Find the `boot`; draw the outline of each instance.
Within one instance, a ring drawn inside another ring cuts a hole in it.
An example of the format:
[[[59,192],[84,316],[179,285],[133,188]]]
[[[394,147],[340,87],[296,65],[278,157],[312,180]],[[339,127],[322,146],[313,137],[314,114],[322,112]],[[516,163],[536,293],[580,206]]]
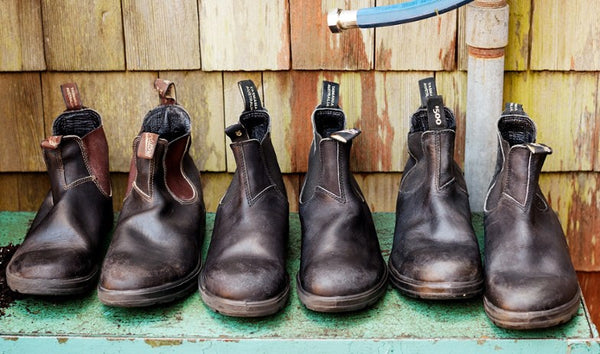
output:
[[[189,154],[191,125],[188,113],[176,102],[174,84],[159,79],[155,82],[162,104],[149,112],[144,118],[140,132],[133,142],[133,154],[126,196],[113,237],[103,264],[98,293],[99,300],[107,305],[126,307],[137,307],[169,302],[185,296],[194,290],[196,280],[200,270],[200,254],[205,228],[205,213],[199,172]]]
[[[515,329],[545,328],[566,322],[573,317],[579,308],[580,294],[576,274],[570,258],[566,240],[557,216],[548,204],[538,185],[539,175],[546,156],[551,153],[551,149],[544,145],[535,143],[536,129],[534,122],[530,119],[519,104],[509,103],[498,122],[498,150],[496,170],[489,189],[484,207],[485,247],[485,280],[484,309],[489,318],[500,327]]]
[[[427,299],[456,299],[472,297],[481,293],[483,289],[483,274],[478,244],[471,222],[471,216],[466,185],[461,169],[454,160],[454,147],[456,124],[453,113],[443,105],[442,97],[437,95],[433,78],[419,81],[421,88],[425,85],[430,89],[422,91],[422,105],[411,118],[411,127],[408,137],[408,148],[410,156],[403,173],[397,200],[396,221],[393,245],[389,262],[390,276],[393,285],[403,293],[412,297]]]
[[[203,301],[214,311],[230,316],[245,317],[255,317],[273,314],[285,306],[289,293],[289,277],[286,271],[286,253],[289,229],[289,208],[284,184],[270,137],[270,116],[262,106],[254,82],[247,80],[237,83],[245,101],[245,109],[237,123],[227,128],[225,132],[233,140],[231,145],[237,166],[232,182],[218,206],[211,242],[208,251],[206,262],[199,279],[199,288]]]
[[[50,180],[51,188],[41,206],[22,244],[12,258],[6,269],[7,282],[11,289],[21,293],[39,295],[70,295],[83,293],[96,285],[103,242],[112,228],[113,219],[112,198],[108,161],[108,147],[102,125],[101,117],[97,112],[82,105],[76,84],[70,83],[61,86],[67,109],[53,121],[53,135],[41,143],[44,158]]]
[[[359,187],[349,169],[349,159],[352,141],[361,131],[353,129],[345,130],[345,115],[338,105],[339,84],[325,81],[323,85],[323,99],[312,115],[314,138],[310,151],[308,170],[301,193],[299,210],[302,232],[301,264],[297,279],[297,287],[300,300],[309,309],[321,312],[339,312],[357,310],[373,304],[384,294],[387,287],[387,268],[382,257],[371,214]]]

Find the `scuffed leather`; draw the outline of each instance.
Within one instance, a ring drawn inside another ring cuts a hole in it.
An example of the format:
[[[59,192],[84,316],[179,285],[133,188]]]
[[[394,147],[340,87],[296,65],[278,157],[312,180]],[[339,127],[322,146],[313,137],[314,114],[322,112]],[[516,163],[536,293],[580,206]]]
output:
[[[332,133],[344,129],[345,117],[340,109],[317,109],[313,115],[314,139],[310,150],[308,170],[300,198],[299,210],[302,236],[301,257],[299,280],[303,289],[312,294],[325,297],[345,296],[358,294],[375,288],[387,274],[370,211],[349,168],[349,159],[352,139],[345,143],[322,135]]]
[[[237,167],[230,185],[217,210],[214,229],[205,264],[201,273],[200,285],[203,290],[217,297],[232,300],[254,302],[272,299],[285,291],[289,285],[289,277],[286,271],[286,256],[289,228],[289,207],[286,193],[278,163],[272,145],[269,132],[257,132],[250,137],[244,124],[240,123],[229,128],[229,134],[233,141],[231,146]],[[268,116],[265,111],[246,113],[242,116],[241,122],[251,114],[266,121],[258,126],[269,127]]]
[[[485,265],[486,299],[500,309],[517,312],[542,311],[556,308],[569,302],[578,295],[579,288],[575,271],[571,261],[565,237],[557,216],[549,206],[539,187],[538,180],[545,158],[552,151],[548,148],[540,149],[540,144],[533,144],[535,140],[535,126],[529,118],[509,116],[500,118],[498,137],[498,156],[495,175],[491,183],[485,206]],[[506,125],[507,120],[522,122],[518,125]]]
[[[466,185],[461,169],[454,160],[455,129],[429,130],[423,127],[426,123],[426,117],[423,112],[417,112],[413,118],[413,128],[408,136],[408,148],[410,157],[405,167],[399,190],[396,209],[396,221],[393,245],[389,261],[389,267],[402,276],[418,282],[475,282],[482,280],[483,274],[478,244],[471,222],[471,216]],[[445,115],[450,121],[449,126],[455,126],[452,112],[446,109]]]

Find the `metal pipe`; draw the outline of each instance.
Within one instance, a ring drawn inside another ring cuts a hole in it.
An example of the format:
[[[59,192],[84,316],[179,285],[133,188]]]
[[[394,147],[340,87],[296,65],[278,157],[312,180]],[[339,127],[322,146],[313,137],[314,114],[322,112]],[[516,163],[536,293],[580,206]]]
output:
[[[455,9],[472,1],[473,0],[414,0],[406,2],[384,6],[351,10],[334,9],[329,12],[327,18],[328,25],[332,33],[338,33],[344,30],[352,28],[368,28],[388,26],[415,21],[426,18],[435,16]]]
[[[472,211],[479,212],[483,211],[483,206],[489,184],[492,178],[495,166],[497,142],[496,131],[496,122],[502,112],[504,68],[504,48],[508,43],[508,29],[509,9],[505,0],[476,0],[467,6],[466,31],[466,41],[468,49],[468,68],[466,122],[465,157],[465,175],[470,197],[470,203]]]

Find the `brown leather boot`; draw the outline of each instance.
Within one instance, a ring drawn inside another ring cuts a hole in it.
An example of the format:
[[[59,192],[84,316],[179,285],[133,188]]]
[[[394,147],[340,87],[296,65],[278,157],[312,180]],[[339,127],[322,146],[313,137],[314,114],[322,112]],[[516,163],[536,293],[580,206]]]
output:
[[[387,268],[382,257],[378,240],[369,208],[349,168],[349,159],[352,140],[361,132],[355,129],[345,130],[345,115],[338,105],[339,84],[325,81],[323,85],[323,99],[312,115],[314,138],[310,152],[308,170],[300,197],[300,218],[302,230],[301,264],[297,279],[298,294],[302,303],[311,310],[323,312],[339,312],[357,310],[373,304],[384,295],[387,287]]]
[[[498,150],[496,170],[485,203],[485,282],[484,309],[489,318],[500,327],[515,329],[545,328],[563,323],[571,319],[579,309],[580,293],[576,274],[570,258],[565,236],[556,214],[550,207],[539,187],[538,180],[546,156],[551,153],[551,149],[544,145],[535,143],[536,129],[534,122],[530,119],[519,104],[509,103],[498,122]]]
[[[442,97],[437,95],[433,78],[420,80],[420,86],[426,85],[428,90],[422,90],[422,107],[411,117],[411,127],[408,137],[408,148],[410,156],[403,173],[397,200],[396,221],[393,247],[389,260],[390,276],[393,285],[408,296],[427,299],[458,299],[476,296],[483,291],[483,274],[478,244],[471,222],[471,214],[466,186],[462,171],[454,160],[455,120],[453,113],[443,105]]]
[[[108,305],[127,307],[137,307],[169,302],[187,295],[194,290],[200,267],[200,254],[205,228],[205,213],[199,172],[189,154],[191,125],[188,113],[176,102],[173,83],[158,79],[155,84],[159,92],[162,104],[150,111],[144,119],[140,133],[134,141],[132,161],[128,187],[122,210],[109,248],[103,264],[98,293],[100,301]]]
[[[70,295],[84,292],[95,286],[98,273],[103,241],[112,228],[113,216],[111,189],[108,162],[108,147],[102,125],[101,117],[97,112],[82,105],[77,87],[73,82],[61,86],[67,110],[55,119],[53,125],[53,135],[42,142],[42,148],[51,184],[51,188],[40,208],[22,244],[12,258],[6,269],[7,283],[12,290],[22,293],[38,295]]]
[[[245,104],[245,109],[237,123],[227,128],[226,132],[232,141],[231,145],[237,166],[233,179],[217,210],[213,233],[205,264],[199,279],[199,288],[203,301],[213,310],[229,316],[248,317],[264,316],[277,312],[285,305],[289,294],[289,277],[286,271],[286,252],[289,228],[289,208],[284,184],[270,137],[270,118],[268,112],[262,107],[259,95],[252,80],[238,82]]]

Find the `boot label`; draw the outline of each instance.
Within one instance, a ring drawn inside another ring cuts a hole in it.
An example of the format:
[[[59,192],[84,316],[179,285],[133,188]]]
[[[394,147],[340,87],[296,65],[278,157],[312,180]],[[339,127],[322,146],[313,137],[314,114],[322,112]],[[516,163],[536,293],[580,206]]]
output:
[[[433,96],[437,96],[437,90],[434,77],[429,77],[418,81],[419,83],[420,95],[421,99],[422,107],[426,107],[427,105],[427,100],[428,98]]]
[[[428,122],[429,130],[442,129],[448,128],[447,127],[446,119],[445,115],[442,96],[436,95],[437,96],[427,97],[427,108]]]
[[[137,157],[140,158],[149,160],[153,158],[159,136],[158,134],[144,132],[140,137],[140,139],[137,151]]]
[[[61,85],[61,89],[63,97],[67,110],[78,110],[83,108],[78,88],[76,83],[66,83]]]
[[[335,108],[339,108],[339,84],[334,82],[327,81],[323,81],[322,94],[322,98],[321,103],[319,107],[323,108],[326,107]]]
[[[244,102],[244,111],[263,110],[263,109],[258,91],[255,85],[252,80],[244,80],[238,82],[238,86]]]

